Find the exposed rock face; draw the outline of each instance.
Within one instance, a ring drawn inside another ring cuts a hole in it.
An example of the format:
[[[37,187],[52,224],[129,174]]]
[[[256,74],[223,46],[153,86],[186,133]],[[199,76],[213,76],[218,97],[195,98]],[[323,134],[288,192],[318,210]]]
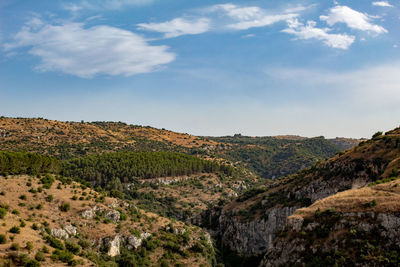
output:
[[[64,230],[71,236],[76,236],[77,234],[77,228],[72,225],[68,225],[64,227]]]
[[[222,213],[218,220],[220,229],[224,230],[220,233],[216,233],[222,237],[220,237],[223,244],[228,246],[232,250],[237,252],[240,254],[250,256],[257,256],[265,253],[272,243],[276,231],[281,229],[285,225],[287,217],[294,213],[297,207],[285,207],[283,208],[276,208],[266,211],[264,218],[248,221],[241,221],[235,217],[232,217],[228,214]]]
[[[242,255],[249,256],[254,256],[264,254],[273,242],[275,232],[282,229],[286,222],[286,218],[293,213],[296,209],[307,206],[318,200],[345,190],[363,187],[381,175],[384,171],[389,161],[380,159],[380,157],[363,159],[354,157],[350,158],[344,156],[321,164],[317,167],[306,172],[300,173],[287,182],[278,181],[269,185],[272,189],[269,194],[265,194],[265,199],[259,200],[261,208],[263,214],[262,218],[253,218],[241,220],[234,210],[225,209],[217,215],[210,232],[216,238],[221,240],[222,244],[237,252]],[[298,228],[300,222],[294,223],[293,226]],[[279,190],[273,190],[274,187],[283,187]],[[288,203],[282,207],[281,202]],[[197,217],[195,223],[198,223],[199,219]]]
[[[120,254],[120,248],[122,241],[123,243],[123,237],[120,235],[118,235],[114,237],[106,237],[101,239],[100,245],[102,248],[102,249],[107,251],[107,255],[111,256],[112,257],[116,256]]]
[[[141,246],[143,241],[151,236],[151,234],[146,232],[140,234],[140,237],[137,237],[133,235],[129,236],[126,238],[127,248],[130,249],[136,249],[140,246]]]
[[[333,224],[330,218],[322,218],[319,222],[306,223],[298,218],[294,217],[290,218],[285,228],[287,232],[285,237],[278,238],[265,256],[260,266],[272,267],[277,266],[291,266],[296,263],[300,266],[308,260],[303,255],[309,255],[309,257],[314,257],[318,256],[322,259],[334,251],[341,251],[342,258],[346,258],[346,264],[358,266],[387,266],[382,263],[371,261],[373,259],[379,260],[383,256],[374,255],[378,250],[380,254],[390,253],[392,251],[399,251],[400,247],[400,214],[367,212],[349,212],[340,214]],[[324,237],[312,236],[319,229],[327,229],[329,230]],[[365,245],[369,242],[373,242],[373,252],[369,252]],[[357,255],[367,253],[372,253],[373,256],[364,258]]]
[[[52,235],[58,238],[64,239],[68,239],[69,237],[69,235],[66,230],[62,229],[54,228],[52,229],[51,230],[51,235]]]
[[[114,210],[112,210],[108,211],[105,215],[105,217],[109,219],[115,223],[119,221],[120,219],[120,214],[119,212]]]
[[[96,205],[91,208],[81,211],[81,217],[85,219],[93,219],[96,215],[98,213],[104,210],[100,207]]]

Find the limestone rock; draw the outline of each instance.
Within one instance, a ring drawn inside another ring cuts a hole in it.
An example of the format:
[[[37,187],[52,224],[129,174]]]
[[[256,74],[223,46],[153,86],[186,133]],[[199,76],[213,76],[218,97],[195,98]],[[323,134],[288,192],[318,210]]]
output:
[[[120,214],[119,212],[114,210],[111,210],[107,212],[105,216],[107,218],[114,222],[118,222],[120,219]]]
[[[76,236],[77,232],[77,228],[74,226],[72,225],[68,225],[64,227],[64,230],[71,236]]]
[[[68,239],[69,237],[69,235],[66,230],[57,228],[52,228],[51,231],[51,235],[52,235],[58,238],[64,239]]]

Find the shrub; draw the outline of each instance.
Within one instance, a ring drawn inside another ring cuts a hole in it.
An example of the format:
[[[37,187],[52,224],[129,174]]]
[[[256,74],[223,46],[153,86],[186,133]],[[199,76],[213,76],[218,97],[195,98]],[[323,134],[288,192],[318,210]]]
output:
[[[48,202],[52,202],[54,198],[53,199],[53,195],[50,195],[46,196],[45,200]]]
[[[7,210],[4,208],[0,208],[0,219],[3,219],[7,213]]]
[[[52,236],[48,235],[49,236],[45,236],[47,237],[45,238],[47,242],[48,242],[50,246],[57,249],[62,250],[64,249],[64,246],[62,242],[56,238]]]
[[[40,251],[36,253],[35,258],[37,261],[45,261],[45,256],[43,252],[41,251]]]
[[[23,200],[27,200],[27,199],[26,195],[22,194],[24,195],[21,195],[20,194],[19,199]]]
[[[6,242],[6,236],[2,234],[0,234],[0,244],[5,244]]]
[[[17,243],[12,243],[10,247],[11,250],[18,251],[20,249],[20,245]]]
[[[27,242],[26,244],[26,248],[29,252],[33,249],[33,245],[32,242]]]
[[[9,231],[10,233],[19,234],[20,232],[20,228],[17,226],[13,226]]]
[[[66,202],[64,202],[60,205],[59,209],[64,212],[66,212],[70,210],[70,204]]]
[[[66,249],[76,255],[79,254],[81,249],[79,245],[71,241],[66,241],[65,244]]]
[[[14,209],[13,211],[12,209],[12,214],[17,215],[21,214],[20,213],[18,210]]]
[[[381,131],[379,131],[375,133],[372,137],[372,139],[376,139],[377,138],[380,136],[382,136],[383,132]]]
[[[48,174],[45,175],[45,176],[41,178],[40,182],[43,184],[43,188],[48,189],[50,189],[54,181],[54,179]]]
[[[61,261],[67,263],[73,260],[74,256],[71,252],[64,250],[62,250],[56,249],[53,253],[51,257],[52,259]]]
[[[32,259],[28,261],[25,265],[25,267],[40,267],[41,265],[36,259]]]

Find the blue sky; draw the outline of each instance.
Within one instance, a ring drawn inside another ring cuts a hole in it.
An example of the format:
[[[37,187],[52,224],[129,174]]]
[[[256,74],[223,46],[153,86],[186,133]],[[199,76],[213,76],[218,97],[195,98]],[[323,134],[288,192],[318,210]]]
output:
[[[400,1],[252,1],[162,0],[93,0],[64,1],[46,0],[34,1],[2,0],[0,4],[0,114],[5,116],[40,117],[62,120],[90,121],[101,120],[123,121],[134,124],[147,125],[200,135],[227,135],[237,133],[256,135],[296,134],[306,136],[327,136],[367,137],[379,130],[388,130],[399,126],[400,97]]]

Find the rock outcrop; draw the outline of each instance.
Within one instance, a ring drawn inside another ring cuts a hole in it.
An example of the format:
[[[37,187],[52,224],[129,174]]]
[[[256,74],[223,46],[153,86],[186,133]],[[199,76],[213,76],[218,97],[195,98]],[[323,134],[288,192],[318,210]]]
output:
[[[298,207],[285,207],[283,208],[276,208],[266,211],[264,217],[248,221],[233,217],[223,212],[220,216],[218,220],[220,228],[224,230],[220,233],[220,238],[224,245],[228,246],[232,250],[242,255],[254,256],[258,256],[264,253],[271,245],[275,235],[275,232],[283,227],[286,222],[286,218],[292,214]]]
[[[63,239],[68,239],[69,237],[69,235],[67,231],[63,229],[56,228],[52,228],[54,229],[51,229],[51,235],[53,235],[55,237]]]

